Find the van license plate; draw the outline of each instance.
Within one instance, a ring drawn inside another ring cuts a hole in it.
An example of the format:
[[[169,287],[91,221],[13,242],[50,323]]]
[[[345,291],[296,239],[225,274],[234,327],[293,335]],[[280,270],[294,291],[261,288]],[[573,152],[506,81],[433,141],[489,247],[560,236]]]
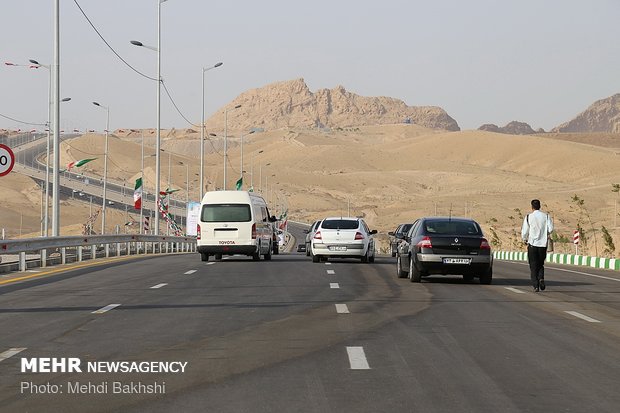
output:
[[[467,265],[471,263],[471,259],[467,258],[443,258],[443,263],[446,264],[465,264]]]
[[[327,248],[331,251],[346,251],[347,249],[347,247],[345,246],[331,246]]]

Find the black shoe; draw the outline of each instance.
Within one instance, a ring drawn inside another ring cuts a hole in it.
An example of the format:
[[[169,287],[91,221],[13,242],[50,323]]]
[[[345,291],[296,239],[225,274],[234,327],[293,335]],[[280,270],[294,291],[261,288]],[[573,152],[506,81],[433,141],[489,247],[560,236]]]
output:
[[[541,279],[539,282],[540,291],[541,290],[545,290],[546,286],[544,280]]]

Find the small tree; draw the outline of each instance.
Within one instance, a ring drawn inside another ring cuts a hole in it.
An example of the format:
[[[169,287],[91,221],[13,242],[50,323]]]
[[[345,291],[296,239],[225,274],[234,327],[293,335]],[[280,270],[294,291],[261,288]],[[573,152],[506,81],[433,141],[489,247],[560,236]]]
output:
[[[606,228],[605,226],[602,226],[601,229],[603,236],[603,237],[605,244],[605,248],[603,252],[603,253],[608,255],[613,256],[613,255],[615,251],[615,247],[612,236]]]

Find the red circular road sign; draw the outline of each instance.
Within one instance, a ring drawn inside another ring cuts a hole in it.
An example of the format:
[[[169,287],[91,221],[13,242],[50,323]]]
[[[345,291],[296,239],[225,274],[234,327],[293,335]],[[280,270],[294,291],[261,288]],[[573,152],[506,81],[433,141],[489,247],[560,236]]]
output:
[[[0,144],[0,177],[6,175],[11,172],[14,166],[15,162],[15,156],[12,150],[7,146],[3,144]]]

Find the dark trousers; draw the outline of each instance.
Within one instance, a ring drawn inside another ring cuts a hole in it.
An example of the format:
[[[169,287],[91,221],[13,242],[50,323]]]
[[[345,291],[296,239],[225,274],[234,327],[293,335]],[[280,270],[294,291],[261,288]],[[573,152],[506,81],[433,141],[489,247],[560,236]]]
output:
[[[535,288],[539,286],[539,280],[544,280],[544,263],[546,258],[547,248],[545,247],[539,247],[533,246],[528,244],[528,259],[531,275],[531,279],[533,287]]]

